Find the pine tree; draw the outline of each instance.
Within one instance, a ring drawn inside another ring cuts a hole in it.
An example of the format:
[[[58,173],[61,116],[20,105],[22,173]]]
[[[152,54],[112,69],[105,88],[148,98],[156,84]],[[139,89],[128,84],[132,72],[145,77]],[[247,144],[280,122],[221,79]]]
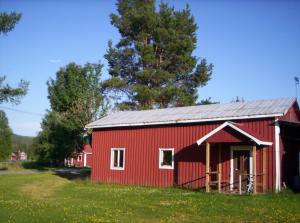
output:
[[[3,13],[0,13],[0,34],[6,34],[14,29],[15,25],[18,23],[21,18],[21,14],[19,13],[13,12],[9,13],[5,12],[1,12]]]
[[[14,88],[8,85],[9,84],[4,84],[4,82],[6,78],[5,76],[0,76],[0,104],[4,102],[9,102],[15,104],[21,103],[20,102],[20,98],[26,95],[28,89],[29,83],[28,81],[21,80],[18,87]],[[21,18],[21,14],[19,13],[13,12],[9,14],[5,12],[1,12],[3,13],[0,13],[0,35],[2,34],[6,34],[14,29],[15,25],[18,23]]]
[[[117,4],[118,14],[111,14],[111,22],[118,30],[121,36],[120,40],[114,47],[110,40],[108,44],[108,49],[105,57],[108,61],[110,78],[103,85],[110,96],[114,96],[120,109],[145,109],[192,105],[196,103],[198,87],[206,85],[211,77],[213,66],[204,59],[198,62],[198,58],[192,54],[196,47],[197,40],[196,35],[197,26],[188,6],[183,10],[177,12],[173,7],[169,7],[167,3],[161,3],[158,10],[155,9],[155,0],[119,0]]]

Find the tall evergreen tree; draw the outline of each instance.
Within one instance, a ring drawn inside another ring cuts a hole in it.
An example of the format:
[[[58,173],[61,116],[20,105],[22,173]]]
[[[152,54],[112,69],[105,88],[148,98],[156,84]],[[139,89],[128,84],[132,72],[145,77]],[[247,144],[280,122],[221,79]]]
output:
[[[26,95],[28,88],[29,82],[27,81],[21,80],[18,87],[14,88],[8,85],[9,84],[4,84],[4,82],[6,78],[5,76],[0,76],[0,104],[4,102],[10,102],[16,104],[20,103],[20,98],[25,95]],[[0,13],[0,35],[2,34],[6,34],[14,29],[15,25],[18,23],[21,18],[21,14],[19,13],[13,12],[9,14],[7,12],[4,12]]]
[[[161,3],[158,10],[155,9],[155,0],[118,0],[117,7],[118,14],[111,14],[111,22],[118,30],[121,35],[120,41],[114,46],[111,41],[108,44],[108,49],[105,57],[108,61],[110,78],[104,84],[106,91],[112,96],[117,97],[119,109],[149,109],[157,107],[161,108],[165,107],[193,105],[196,101],[198,87],[206,85],[211,77],[213,66],[204,59],[198,62],[198,58],[192,54],[196,47],[197,40],[196,35],[197,26],[188,6],[183,10],[177,12],[173,7],[169,7],[167,3]]]
[[[12,132],[8,124],[8,120],[6,116],[5,112],[0,110],[0,161],[4,161],[8,159],[12,151]]]

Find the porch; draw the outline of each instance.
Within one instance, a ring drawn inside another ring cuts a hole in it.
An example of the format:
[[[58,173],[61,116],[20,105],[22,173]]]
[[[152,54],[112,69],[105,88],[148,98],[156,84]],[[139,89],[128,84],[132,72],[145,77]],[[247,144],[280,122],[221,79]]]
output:
[[[265,192],[267,189],[267,184],[268,166],[267,157],[268,150],[272,143],[270,142],[260,140],[259,137],[243,126],[235,123],[226,122],[204,136],[197,141],[198,146],[205,145],[205,186],[206,192],[216,191],[223,192],[237,193],[241,194],[246,192],[251,193]]]

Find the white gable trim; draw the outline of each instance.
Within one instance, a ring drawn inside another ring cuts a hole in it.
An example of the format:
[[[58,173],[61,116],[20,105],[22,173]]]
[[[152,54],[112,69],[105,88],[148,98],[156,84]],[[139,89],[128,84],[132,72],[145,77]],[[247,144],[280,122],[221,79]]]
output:
[[[268,142],[262,141],[258,139],[250,134],[239,128],[230,122],[224,122],[224,123],[198,140],[197,139],[197,144],[200,145],[206,140],[213,135],[224,128],[228,126],[229,127],[230,127],[243,135],[247,137],[253,141],[257,144],[260,145],[264,145],[268,146],[272,145],[272,142]]]

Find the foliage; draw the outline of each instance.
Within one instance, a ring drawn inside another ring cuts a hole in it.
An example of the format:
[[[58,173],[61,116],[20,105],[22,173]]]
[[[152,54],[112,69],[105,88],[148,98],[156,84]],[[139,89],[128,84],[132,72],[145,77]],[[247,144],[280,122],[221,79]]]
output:
[[[5,76],[0,76],[0,104],[4,102],[9,102],[13,104],[19,104],[20,102],[20,98],[27,94],[29,83],[28,81],[21,80],[18,87],[17,88],[13,88],[7,84],[4,84],[4,82],[6,78]]]
[[[9,102],[15,104],[19,104],[20,102],[20,98],[26,95],[28,89],[29,83],[28,81],[21,80],[18,87],[17,88],[13,88],[7,84],[3,84],[6,78],[5,76],[0,76],[0,104],[4,102]],[[19,13],[13,12],[9,14],[5,12],[1,12],[3,13],[0,13],[0,35],[2,34],[6,34],[14,29],[15,26],[21,18],[21,14]]]
[[[47,162],[51,164],[59,164],[75,149],[74,141],[77,140],[77,142],[82,143],[82,137],[80,137],[80,132],[82,132],[82,129],[73,129],[67,126],[64,122],[62,115],[56,112],[48,112],[48,113],[43,120],[41,125],[42,131],[38,135],[33,141],[34,152],[37,156],[38,160],[42,162]]]
[[[108,49],[105,57],[108,61],[110,78],[104,84],[105,88],[112,98],[116,100],[119,108],[123,110],[130,109],[149,109],[157,107],[184,106],[194,104],[197,98],[197,93],[198,87],[206,85],[211,77],[213,66],[203,59],[199,62],[196,56],[192,54],[196,46],[197,41],[196,34],[197,26],[188,6],[183,11],[176,11],[173,7],[169,7],[167,3],[161,3],[158,12],[155,7],[155,1],[151,0],[119,0],[117,4],[118,14],[111,14],[111,22],[118,30],[121,35],[120,41],[114,46],[110,40],[108,44]]]
[[[204,105],[215,104],[219,104],[219,102],[212,101],[211,97],[201,100],[198,104],[197,102],[197,105]]]
[[[6,116],[5,112],[0,110],[0,161],[6,161],[9,157],[12,151],[12,132],[8,124],[8,120]]]
[[[60,222],[86,222],[93,223],[100,222],[290,222],[300,222],[300,194],[295,194],[291,192],[250,196],[246,195],[205,194],[201,192],[170,188],[159,188],[94,184],[84,181],[71,181],[49,173],[38,174],[7,176],[0,176],[0,222]]]
[[[99,64],[92,64],[88,63],[83,67],[74,63],[69,63],[66,67],[59,70],[56,75],[56,80],[51,79],[48,82],[48,91],[49,95],[48,98],[50,102],[52,110],[61,114],[67,119],[73,123],[75,127],[79,126],[83,128],[88,122],[96,120],[103,115],[104,102],[101,92],[101,81],[100,83],[101,72],[103,65]]]
[[[18,23],[21,18],[21,14],[19,13],[13,12],[9,13],[5,12],[1,12],[3,13],[0,13],[0,34],[6,34],[14,29],[15,25]]]
[[[70,63],[65,67],[60,69],[56,74],[56,79],[50,79],[48,82],[48,88],[49,98],[52,110],[44,118],[41,126],[42,130],[34,141],[35,153],[41,161],[47,161],[56,164],[60,164],[75,150],[81,151],[84,142],[83,138],[85,125],[90,122],[95,120],[104,114],[105,108],[103,97],[101,93],[101,84],[100,80],[102,65],[98,64],[87,64],[83,67],[74,63]]]

